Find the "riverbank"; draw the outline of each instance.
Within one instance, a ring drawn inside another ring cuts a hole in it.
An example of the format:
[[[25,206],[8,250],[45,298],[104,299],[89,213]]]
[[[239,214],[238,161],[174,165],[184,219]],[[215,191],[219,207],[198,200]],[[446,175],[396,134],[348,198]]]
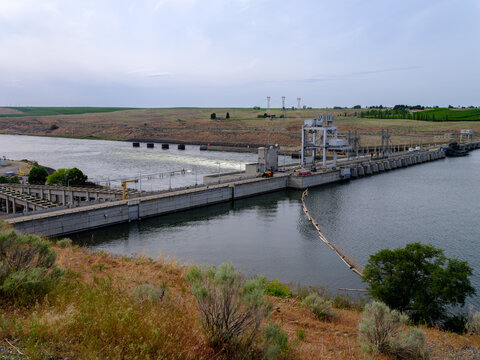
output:
[[[31,306],[3,302],[0,320],[0,341],[21,359],[38,359],[42,358],[69,359],[109,358],[114,359],[131,358],[206,359],[215,357],[212,349],[208,346],[200,325],[200,315],[189,284],[184,278],[190,267],[181,264],[174,259],[162,257],[157,258],[113,256],[103,251],[93,252],[85,248],[69,245],[65,247],[53,247],[57,254],[57,266],[66,271],[63,281],[44,299]],[[370,354],[362,353],[358,340],[358,328],[361,316],[356,305],[344,298],[332,298],[337,316],[329,321],[319,320],[301,304],[299,296],[306,291],[301,288],[298,294],[284,297],[267,296],[273,304],[272,310],[263,324],[275,323],[288,335],[289,359],[356,359],[371,358]],[[423,327],[426,338],[426,347],[430,353],[430,359],[476,359],[479,354],[477,347],[480,336],[462,336]],[[135,295],[135,290],[141,284],[148,284],[163,291],[163,295],[156,301],[146,302]],[[382,355],[374,359],[390,359]]]

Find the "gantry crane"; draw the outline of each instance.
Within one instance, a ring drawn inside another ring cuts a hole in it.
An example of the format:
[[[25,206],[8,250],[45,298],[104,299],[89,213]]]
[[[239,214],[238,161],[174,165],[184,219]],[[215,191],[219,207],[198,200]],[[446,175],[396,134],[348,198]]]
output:
[[[123,180],[121,183],[123,190],[123,194],[122,198],[123,200],[128,199],[127,192],[126,194],[127,187],[127,183],[133,182],[136,183],[140,180],[138,179],[133,179],[129,180]]]

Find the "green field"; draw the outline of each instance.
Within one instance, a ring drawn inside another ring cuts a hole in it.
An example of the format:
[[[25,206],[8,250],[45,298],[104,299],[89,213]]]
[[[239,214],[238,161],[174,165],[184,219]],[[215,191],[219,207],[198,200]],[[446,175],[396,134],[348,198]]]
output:
[[[43,116],[66,115],[73,115],[91,113],[99,113],[112,112],[124,110],[133,110],[136,108],[127,108],[105,107],[7,107],[13,110],[19,111],[22,113],[8,114],[1,114],[0,117],[13,117],[36,116]]]
[[[411,119],[419,120],[434,121],[480,121],[480,109],[470,109],[462,110],[442,108],[437,108],[437,109],[413,112]]]
[[[419,111],[411,111],[403,109],[401,110],[394,110],[390,109],[384,110],[369,110],[361,113],[362,118],[394,119],[404,119],[425,121],[442,122],[475,121],[480,121],[480,109],[460,109],[436,108],[435,109]]]

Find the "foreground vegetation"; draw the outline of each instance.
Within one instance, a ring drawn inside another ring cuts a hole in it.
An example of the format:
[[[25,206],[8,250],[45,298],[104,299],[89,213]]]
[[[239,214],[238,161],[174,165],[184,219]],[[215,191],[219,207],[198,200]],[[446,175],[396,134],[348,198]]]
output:
[[[459,336],[424,327],[418,329],[408,326],[406,316],[391,310],[383,304],[375,303],[366,307],[363,313],[359,305],[344,297],[331,297],[320,289],[291,289],[287,285],[258,276],[247,278],[227,263],[217,267],[183,267],[169,259],[122,258],[73,246],[67,238],[53,245],[37,236],[16,234],[1,223],[0,267],[2,274],[0,285],[0,343],[12,344],[29,359],[61,358],[80,359],[134,359],[361,359],[425,358],[427,351],[431,359],[444,359],[446,353],[452,354],[452,358],[464,358],[467,350],[475,354],[480,336]]]

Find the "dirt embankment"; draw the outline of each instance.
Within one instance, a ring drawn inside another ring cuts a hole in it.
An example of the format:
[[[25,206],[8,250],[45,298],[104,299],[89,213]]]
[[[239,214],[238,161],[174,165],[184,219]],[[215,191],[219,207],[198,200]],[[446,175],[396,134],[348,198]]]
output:
[[[198,309],[184,277],[187,269],[175,261],[162,258],[155,261],[147,258],[125,258],[112,256],[102,252],[94,253],[84,248],[71,247],[64,249],[57,249],[59,267],[69,270],[70,276],[75,276],[78,282],[99,287],[106,286],[102,279],[114,285],[115,296],[131,294],[134,288],[140,284],[151,284],[157,287],[167,287],[171,312],[181,306],[180,321],[170,330],[189,337],[183,340],[182,352],[178,357],[189,359],[203,359],[212,358],[212,353],[206,344],[200,325]],[[373,357],[362,352],[358,340],[358,328],[362,313],[354,310],[334,309],[339,314],[331,321],[320,321],[294,297],[285,299],[270,297],[274,305],[269,321],[278,324],[287,334],[295,359],[391,359],[382,355]],[[65,303],[52,297],[47,304],[40,304],[35,307],[37,330],[41,337],[41,342],[49,345],[44,349],[57,349],[58,354],[52,353],[56,359],[67,355],[71,358],[82,356],[75,352],[80,350],[79,339],[68,338],[74,330],[69,329],[70,335],[60,335],[51,329],[42,327],[42,320],[54,324],[58,321],[66,322],[75,328],[76,301]],[[442,332],[435,329],[423,328],[426,336],[426,346],[430,353],[430,359],[474,359],[479,353],[477,347],[480,336],[463,336]],[[8,328],[0,329],[0,339],[11,339]],[[140,327],[148,327],[153,320],[146,317]],[[25,316],[24,326],[29,323],[28,314],[14,316]],[[107,320],[102,319],[98,322],[106,326]],[[127,330],[117,329],[119,336]],[[111,319],[112,324],[118,321]],[[162,322],[171,320],[166,318]],[[100,301],[96,298],[91,301]],[[30,331],[24,327],[25,332]],[[106,332],[111,331],[105,327]],[[97,314],[102,317],[102,313]]]

